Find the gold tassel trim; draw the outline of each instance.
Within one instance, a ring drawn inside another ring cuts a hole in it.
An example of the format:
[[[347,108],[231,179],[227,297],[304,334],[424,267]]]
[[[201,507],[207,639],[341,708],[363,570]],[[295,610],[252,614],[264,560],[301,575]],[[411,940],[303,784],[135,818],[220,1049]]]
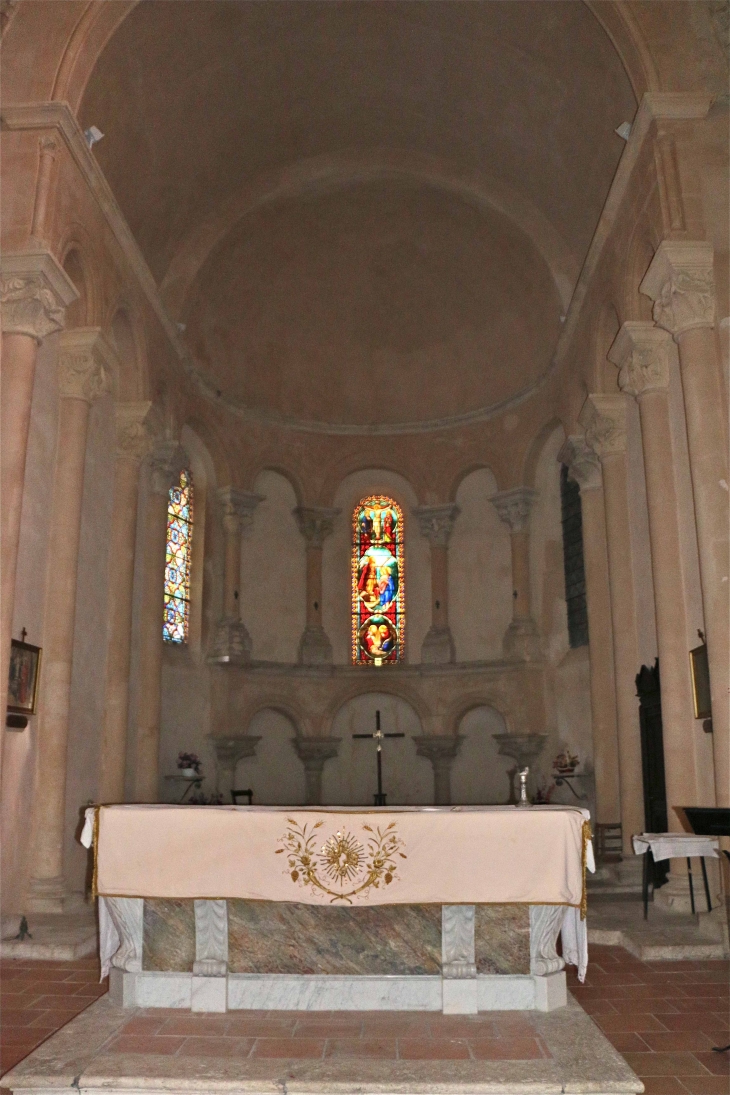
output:
[[[592,833],[591,826],[589,821],[584,821],[582,825],[582,892],[580,908],[580,912],[581,920],[585,920],[587,913],[587,888],[586,883],[587,861],[587,852],[588,844],[592,839]]]

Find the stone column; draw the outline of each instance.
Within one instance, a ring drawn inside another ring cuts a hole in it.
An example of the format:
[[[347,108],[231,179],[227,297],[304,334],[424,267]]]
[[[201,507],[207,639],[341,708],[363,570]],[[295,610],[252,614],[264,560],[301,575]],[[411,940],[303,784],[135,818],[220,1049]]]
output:
[[[451,805],[451,797],[450,775],[452,764],[458,753],[464,736],[444,735],[442,736],[421,736],[413,738],[417,749],[417,755],[425,757],[432,763],[434,778],[434,805]]]
[[[453,662],[455,658],[454,643],[449,623],[448,606],[448,543],[456,518],[460,511],[457,505],[449,503],[441,505],[428,505],[419,507],[412,512],[418,521],[421,535],[429,539],[431,562],[431,598],[432,622],[421,649],[421,662],[429,664],[440,664]]]
[[[134,800],[141,802],[157,802],[159,792],[159,748],[161,701],[161,681],[163,646],[163,600],[169,491],[182,463],[181,448],[176,440],[159,440],[149,458],[150,474],[145,513],[145,537],[139,634],[139,686],[135,733],[135,757]]]
[[[669,829],[682,832],[682,826],[673,808],[697,802],[698,788],[695,753],[692,738],[696,726],[694,722],[685,607],[682,582],[682,565],[668,400],[670,336],[667,332],[647,322],[625,322],[607,356],[619,367],[619,383],[621,390],[637,399],[639,405],[646,483],[658,650],[660,670],[663,738]]]
[[[601,466],[598,457],[581,435],[569,436],[557,458],[569,468],[569,477],[579,484],[581,498],[584,558],[589,635],[591,710],[595,766],[597,824],[612,825],[620,822],[620,791],[618,757],[618,734],[606,526]]]
[[[718,806],[730,806],[730,721],[727,680],[730,657],[728,586],[729,565],[728,556],[728,472],[726,422],[727,412],[715,339],[715,294],[712,244],[702,241],[664,241],[659,247],[640,289],[654,300],[653,316],[658,325],[671,333],[678,345],[697,529],[704,616],[710,666],[716,799]]]
[[[109,389],[108,372],[114,354],[99,328],[82,328],[62,333],[59,354],[59,392],[60,398],[57,453],[53,484],[47,570],[43,660],[34,796],[33,839],[29,907],[33,912],[61,912],[64,900],[63,857],[67,755],[79,546],[89,410],[93,401]]]
[[[241,576],[241,538],[245,531],[252,526],[255,507],[264,499],[260,495],[238,490],[230,486],[218,489],[218,498],[222,513],[225,542],[224,557],[224,578],[223,615],[217,627],[211,650],[210,661],[221,664],[244,665],[251,661],[251,638],[241,618],[239,589]]]
[[[325,761],[337,756],[341,739],[334,737],[298,737],[291,740],[296,753],[305,766],[305,805],[320,805],[322,797],[322,774]]]
[[[133,584],[137,521],[139,474],[141,462],[149,450],[150,438],[145,424],[151,407],[150,401],[117,404],[115,409],[116,453],[112,523],[110,536],[109,591],[107,633],[107,655],[98,798],[103,803],[124,801],[124,790],[129,694]]]
[[[2,368],[0,376],[0,490],[2,499],[0,527],[1,560],[0,565],[0,712],[6,710],[9,659],[26,456],[38,344],[47,337],[64,327],[65,308],[79,295],[51,253],[40,251],[34,253],[3,256],[0,265],[0,312],[2,323]]]
[[[211,739],[216,755],[216,791],[225,795],[234,789],[235,773],[238,762],[243,759],[255,756],[257,743],[261,740],[261,736],[241,736],[237,737],[225,737]]]
[[[603,477],[615,677],[623,853],[627,857],[633,857],[632,834],[644,831],[643,783],[638,703],[636,698],[635,677],[640,667],[639,662],[633,572],[632,572],[626,453],[626,395],[589,395],[580,416],[587,444],[600,458]]]
[[[531,615],[529,519],[532,508],[538,496],[535,490],[524,486],[494,494],[490,499],[501,519],[510,529],[513,590],[513,619],[504,635],[503,646],[505,657],[530,661],[541,658],[540,638],[537,626]]]
[[[327,507],[298,507],[293,512],[306,543],[306,621],[299,647],[299,662],[306,665],[328,664],[332,663],[332,646],[322,624],[322,549],[324,541],[332,532],[335,519],[341,510]]]

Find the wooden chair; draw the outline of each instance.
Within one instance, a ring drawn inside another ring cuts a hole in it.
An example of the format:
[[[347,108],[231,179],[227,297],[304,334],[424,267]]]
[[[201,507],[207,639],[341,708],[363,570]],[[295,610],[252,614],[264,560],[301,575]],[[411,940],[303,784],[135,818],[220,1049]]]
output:
[[[234,805],[239,805],[243,804],[248,805],[252,805],[253,793],[252,789],[231,789],[231,795],[232,801]],[[247,797],[247,803],[241,803],[238,799],[243,797]]]

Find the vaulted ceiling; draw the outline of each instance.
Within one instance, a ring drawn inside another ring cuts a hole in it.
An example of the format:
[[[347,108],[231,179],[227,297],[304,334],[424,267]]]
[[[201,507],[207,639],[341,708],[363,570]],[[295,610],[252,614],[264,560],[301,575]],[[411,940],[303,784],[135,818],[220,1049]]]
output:
[[[96,124],[106,135],[94,151],[152,270],[187,332],[198,366],[224,395],[275,416],[317,417],[317,409],[305,395],[315,383],[329,392],[323,414],[331,422],[368,422],[375,411],[361,411],[356,373],[372,364],[399,381],[401,394],[382,415],[383,422],[454,415],[494,404],[534,382],[549,363],[569,296],[590,243],[624,144],[612,131],[637,110],[629,81],[610,40],[587,6],[573,0],[517,0],[478,2],[249,2],[245,0],[148,0],[135,8],[108,43],[89,82],[80,112],[83,126]]]

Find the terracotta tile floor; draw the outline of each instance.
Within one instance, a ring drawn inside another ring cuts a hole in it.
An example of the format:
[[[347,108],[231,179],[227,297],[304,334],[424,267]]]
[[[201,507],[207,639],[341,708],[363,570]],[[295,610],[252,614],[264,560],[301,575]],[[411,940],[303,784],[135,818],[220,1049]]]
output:
[[[525,1013],[484,1013],[475,1018],[418,1013],[289,1013],[237,1012],[224,1015],[198,1015],[172,1010],[138,1010],[108,1047],[108,1052],[206,1056],[326,1059],[351,1056],[388,1060],[531,1059],[550,1056]],[[593,946],[587,981],[583,987],[569,970],[569,988],[644,1082],[647,1095],[730,1095],[729,1054],[714,1054],[712,1046],[729,1042],[728,962],[641,963],[621,948]],[[98,968],[92,958],[70,963],[15,961],[2,962],[2,1026],[0,1060],[4,1072],[105,991],[97,982]]]

